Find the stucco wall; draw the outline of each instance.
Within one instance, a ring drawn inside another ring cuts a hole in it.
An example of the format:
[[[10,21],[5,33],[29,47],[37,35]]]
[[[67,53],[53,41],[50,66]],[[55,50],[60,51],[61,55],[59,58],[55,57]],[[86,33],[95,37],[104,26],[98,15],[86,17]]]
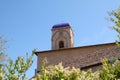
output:
[[[40,72],[41,68],[41,64],[43,59],[46,58],[48,62],[48,65],[55,65],[61,62],[62,62],[64,66],[71,66],[71,67],[73,66],[79,68],[87,66],[101,62],[101,59],[105,58],[105,57],[109,59],[116,57],[119,55],[120,55],[120,52],[117,46],[115,45],[117,44],[113,44],[114,43],[110,44],[105,44],[101,45],[87,46],[83,47],[71,48],[67,49],[55,50],[46,51],[38,52],[36,53],[38,57],[36,58],[38,58],[37,63],[37,70],[39,70]]]

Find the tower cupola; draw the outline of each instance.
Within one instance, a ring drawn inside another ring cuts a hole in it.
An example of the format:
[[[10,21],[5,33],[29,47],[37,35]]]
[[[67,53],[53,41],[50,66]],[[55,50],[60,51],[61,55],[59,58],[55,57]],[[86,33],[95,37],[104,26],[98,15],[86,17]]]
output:
[[[69,48],[74,47],[74,36],[71,26],[67,23],[63,23],[61,24],[57,24],[52,27],[52,41],[51,39],[52,43],[52,50],[65,48]]]

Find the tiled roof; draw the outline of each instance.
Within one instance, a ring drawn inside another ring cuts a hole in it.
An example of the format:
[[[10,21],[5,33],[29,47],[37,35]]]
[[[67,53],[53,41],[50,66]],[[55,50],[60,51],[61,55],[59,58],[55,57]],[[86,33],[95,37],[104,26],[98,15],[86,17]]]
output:
[[[68,23],[63,23],[61,24],[57,24],[52,27],[54,28],[58,28],[70,26]]]

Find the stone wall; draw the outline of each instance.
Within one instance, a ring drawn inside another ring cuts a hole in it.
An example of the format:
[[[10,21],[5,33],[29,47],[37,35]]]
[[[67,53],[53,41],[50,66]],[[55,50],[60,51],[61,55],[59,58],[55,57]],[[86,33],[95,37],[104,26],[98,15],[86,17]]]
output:
[[[118,56],[119,54],[120,56],[120,51],[117,45],[113,43],[109,43],[111,44],[105,44],[99,45],[89,46],[79,47],[66,49],[54,50],[47,51],[37,52],[36,53],[38,57],[37,60],[38,58],[37,63],[37,70],[40,71],[41,69],[41,64],[43,59],[46,58],[48,62],[48,65],[56,65],[61,62],[62,62],[64,66],[68,66],[73,67],[73,66],[77,68],[79,68],[95,64],[100,63],[103,58],[111,59]]]

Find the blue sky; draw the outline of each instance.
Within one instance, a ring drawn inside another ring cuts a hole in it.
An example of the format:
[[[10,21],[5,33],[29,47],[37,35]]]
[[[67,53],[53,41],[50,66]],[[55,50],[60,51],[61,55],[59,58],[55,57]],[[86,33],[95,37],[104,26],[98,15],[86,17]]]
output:
[[[54,24],[65,23],[69,23],[71,26],[74,32],[75,38],[74,36],[75,42],[75,47],[79,46],[92,45],[106,43],[114,42],[117,38],[116,35],[117,33],[109,28],[109,26],[113,25],[113,24],[105,19],[109,17],[107,13],[109,11],[116,9],[120,6],[120,0],[0,0],[0,34],[2,34],[6,36],[3,38],[10,40],[7,44],[6,46],[10,47],[6,50],[6,53],[14,60],[19,56],[25,56],[26,52],[30,54],[32,50],[37,48],[40,51],[47,50],[51,49],[51,29]],[[37,66],[37,60],[35,55],[34,58],[34,62],[32,66],[27,73],[28,77],[29,78],[34,75],[34,71]]]

